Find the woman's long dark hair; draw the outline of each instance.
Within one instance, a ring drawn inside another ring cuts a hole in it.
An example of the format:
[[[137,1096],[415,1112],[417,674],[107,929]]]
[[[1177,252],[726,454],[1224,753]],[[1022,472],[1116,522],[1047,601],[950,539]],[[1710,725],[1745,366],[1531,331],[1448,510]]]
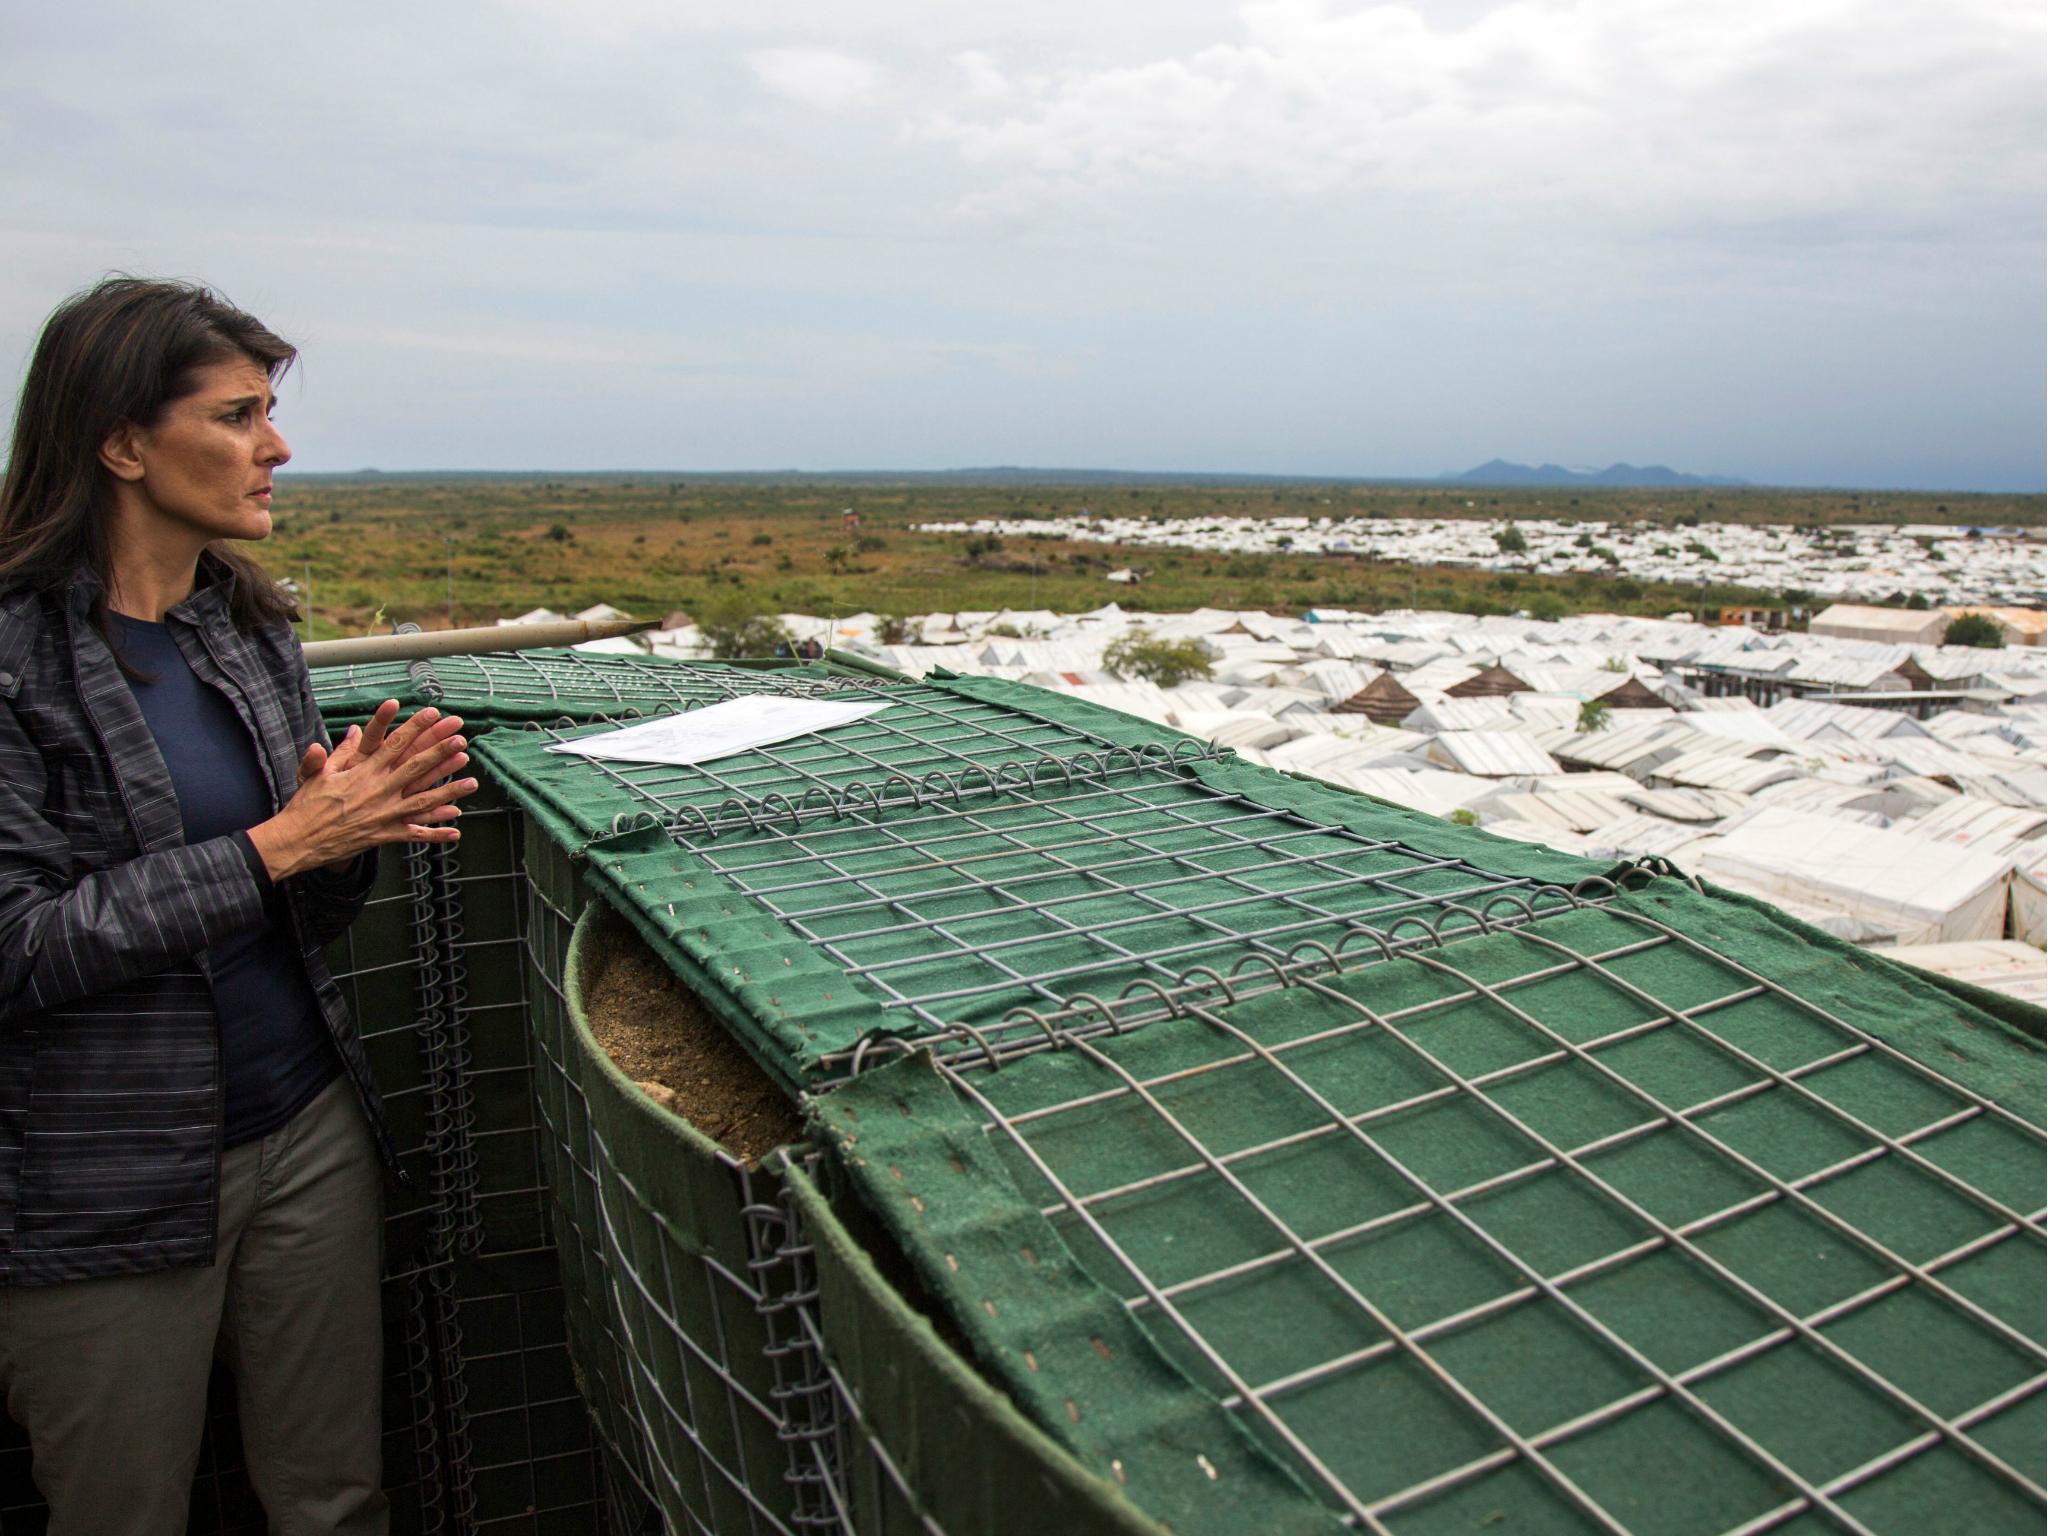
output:
[[[193,390],[198,369],[244,357],[264,369],[274,385],[296,357],[296,349],[246,313],[197,284],[113,276],[63,302],[46,323],[21,390],[4,484],[0,484],[0,591],[25,583],[47,590],[62,589],[81,568],[92,570],[103,588],[93,619],[102,622],[104,594],[111,581],[108,529],[112,480],[97,458],[103,442],[123,425],[154,427],[167,406]],[[205,551],[234,575],[231,614],[244,631],[298,618],[292,598],[249,556],[225,541],[213,541]]]

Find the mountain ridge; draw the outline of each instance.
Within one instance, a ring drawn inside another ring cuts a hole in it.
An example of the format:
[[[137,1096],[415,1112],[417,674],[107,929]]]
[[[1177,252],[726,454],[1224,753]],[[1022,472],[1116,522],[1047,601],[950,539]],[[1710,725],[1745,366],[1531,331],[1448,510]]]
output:
[[[1553,463],[1531,466],[1494,458],[1472,469],[1439,477],[1444,481],[1463,484],[1509,486],[1567,486],[1657,488],[1744,487],[1750,482],[1733,477],[1689,474],[1661,465],[1634,465],[1619,461],[1600,470],[1575,470]]]

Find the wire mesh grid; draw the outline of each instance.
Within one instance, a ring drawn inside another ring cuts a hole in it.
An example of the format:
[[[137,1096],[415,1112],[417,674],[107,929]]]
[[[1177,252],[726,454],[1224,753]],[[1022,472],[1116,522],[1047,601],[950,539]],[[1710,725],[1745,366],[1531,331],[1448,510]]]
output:
[[[434,705],[450,699],[460,708],[483,714],[532,718],[603,712],[615,716],[695,707],[749,693],[813,696],[835,694],[863,686],[862,680],[808,670],[756,669],[567,650],[533,650],[323,667],[312,673],[316,700],[329,713],[348,713],[374,694]]]
[[[708,866],[869,990],[908,1041],[946,1042],[993,1057],[1046,1048],[1045,1031],[1016,1004],[1055,1009],[1077,992],[1158,991],[1195,967],[1281,961],[1305,943],[1364,945],[1387,957],[1439,942],[1446,931],[1531,921],[1548,908],[1612,894],[1606,881],[1574,898],[1529,877],[1503,874],[1213,787],[1170,767],[1148,767],[1114,779],[1020,786],[999,800],[881,810],[811,827],[762,829],[714,838],[677,837]],[[866,1043],[826,1059],[830,1071],[858,1071],[870,1047]]]
[[[827,1357],[826,1338],[813,1293],[792,1303],[792,1315],[820,1366],[821,1412],[830,1415],[831,1434],[816,1436],[808,1446],[820,1490],[832,1511],[833,1529],[854,1536],[882,1536],[886,1533],[915,1532],[922,1536],[948,1536],[945,1526],[931,1513],[923,1493],[906,1473],[886,1434],[872,1420],[847,1376]]]
[[[427,1154],[431,1211],[420,1287],[436,1354],[437,1430],[456,1530],[513,1533],[590,1532],[602,1521],[590,1422],[568,1368],[562,1291],[546,1214],[548,1195],[535,1099],[523,969],[521,841],[517,816],[489,785],[465,804],[460,848],[411,848],[404,859],[414,922],[413,954],[421,1003],[422,1074],[428,1091]]]
[[[1043,720],[979,700],[921,684],[839,683],[840,692],[887,705],[881,712],[832,729],[829,736],[808,734],[708,762],[678,766],[567,758],[597,779],[570,786],[564,809],[594,836],[644,824],[666,827],[679,836],[702,837],[769,827],[791,828],[899,807],[1008,797],[1051,786],[1176,768],[1218,756],[1218,748],[1194,740],[1129,747],[1081,727]],[[495,739],[491,748],[561,769],[563,756],[542,757],[542,750],[615,728],[621,721],[607,717],[593,723],[566,719]]]
[[[1127,1035],[1090,1035],[1116,1008],[1088,998],[1045,1024],[1088,1072],[1042,1078],[967,1055],[942,1068],[1074,1249],[1180,1363],[1353,1525],[1374,1531],[1464,1529],[1511,1511],[1537,1528],[1610,1531],[1923,1530],[1956,1519],[1977,1530],[2040,1529],[2042,1130],[2032,1120],[1948,1078],[1838,1014],[1625,903],[1571,912],[1410,956],[1410,966],[1352,976],[1332,961],[1197,979],[1168,996],[1175,1022]]]
[[[622,1486],[637,1492],[640,1514],[658,1509],[666,1530],[698,1536],[783,1536],[833,1526],[816,1445],[834,1434],[830,1400],[819,1388],[820,1367],[791,1307],[807,1283],[774,1176],[720,1152],[692,1171],[688,1200],[657,1201],[637,1184],[629,1157],[611,1145],[586,1092],[565,988],[577,887],[564,853],[536,835],[528,885],[527,968],[540,1070],[534,1084],[547,1137],[575,1363],[608,1455],[616,1523],[631,1527],[636,1512],[619,1508]],[[669,1213],[687,1207],[687,1222]]]

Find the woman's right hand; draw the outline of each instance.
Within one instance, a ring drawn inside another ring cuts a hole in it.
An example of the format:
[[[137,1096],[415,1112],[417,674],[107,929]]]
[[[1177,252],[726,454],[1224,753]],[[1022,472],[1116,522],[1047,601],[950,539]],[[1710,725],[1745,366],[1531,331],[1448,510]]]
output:
[[[274,883],[311,868],[341,863],[371,847],[399,841],[455,843],[460,835],[456,827],[439,825],[460,816],[455,802],[476,790],[475,778],[435,783],[467,764],[460,719],[426,707],[395,728],[339,749],[304,780],[282,811],[248,832]]]

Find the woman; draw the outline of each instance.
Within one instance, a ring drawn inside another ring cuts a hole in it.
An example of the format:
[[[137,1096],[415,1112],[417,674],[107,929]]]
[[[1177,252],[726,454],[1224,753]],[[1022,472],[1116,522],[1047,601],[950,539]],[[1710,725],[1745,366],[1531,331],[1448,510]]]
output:
[[[199,287],[121,278],[73,297],[49,319],[23,385],[0,507],[0,1392],[32,1440],[36,1480],[52,1508],[51,1536],[182,1532],[215,1353],[235,1370],[250,1471],[274,1532],[383,1532],[388,1523],[379,1477],[379,1152],[391,1154],[361,1044],[321,953],[361,910],[385,842],[454,842],[466,760],[460,720],[424,709],[399,726],[395,700],[332,747],[315,710],[288,597],[229,541],[267,537],[273,472],[290,454],[270,419],[274,387],[295,351],[255,320]]]

